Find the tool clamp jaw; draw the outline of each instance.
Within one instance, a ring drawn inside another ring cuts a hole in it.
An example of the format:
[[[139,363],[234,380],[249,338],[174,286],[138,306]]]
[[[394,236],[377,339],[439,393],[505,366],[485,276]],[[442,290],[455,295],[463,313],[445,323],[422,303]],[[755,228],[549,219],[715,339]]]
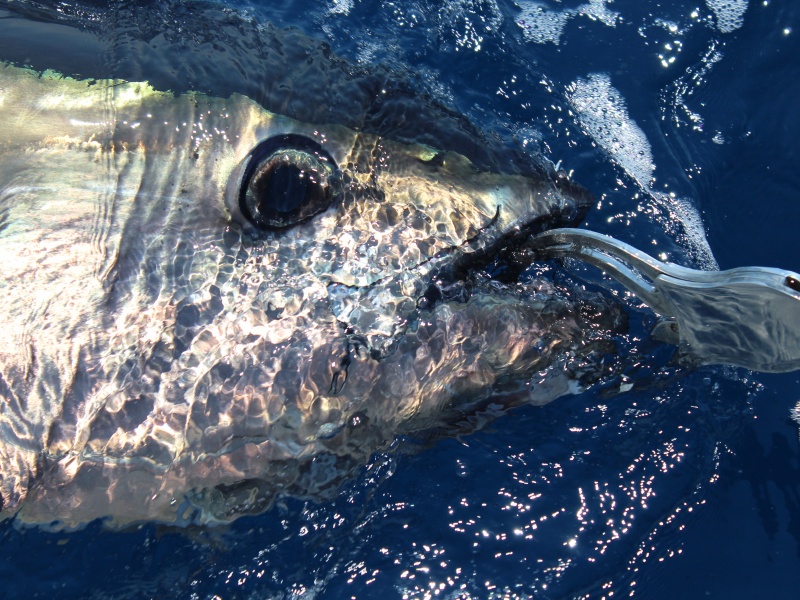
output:
[[[545,257],[571,257],[596,266],[616,279],[664,318],[654,328],[653,335],[680,347],[702,364],[728,364],[765,372],[786,372],[800,369],[800,274],[785,270],[765,267],[745,267],[722,271],[701,271],[662,262],[612,237],[581,229],[553,229],[538,235],[530,241],[530,247]]]

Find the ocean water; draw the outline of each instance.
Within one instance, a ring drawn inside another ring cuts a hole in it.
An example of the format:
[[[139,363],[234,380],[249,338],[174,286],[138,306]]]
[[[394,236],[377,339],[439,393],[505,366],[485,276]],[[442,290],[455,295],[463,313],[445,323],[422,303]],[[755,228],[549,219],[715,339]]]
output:
[[[520,407],[471,434],[430,443],[403,439],[404,452],[378,455],[329,502],[285,498],[267,512],[215,529],[171,529],[147,524],[124,531],[108,531],[96,522],[77,532],[48,532],[0,523],[0,598],[651,598],[796,598],[800,592],[800,435],[793,411],[800,401],[799,374],[765,375],[727,367],[670,368],[669,350],[633,336],[620,351],[645,357],[618,380],[541,407]],[[418,91],[457,111],[510,147],[557,162],[598,197],[585,227],[615,236],[659,257],[700,268],[760,265],[800,270],[796,225],[800,220],[800,5],[790,0],[704,0],[663,3],[654,0],[450,1],[288,0],[226,3],[226,9],[248,27],[294,27],[329,44],[335,53],[361,68],[384,67],[408,77]],[[43,2],[0,2],[0,57],[65,70],[76,55],[86,65],[95,60],[91,35],[56,36],[45,25]],[[645,330],[653,315],[614,283],[574,264],[564,270],[624,299],[634,326]],[[182,19],[171,22],[116,22],[118,29],[152,27],[155,46],[159,31],[201,26],[192,17],[194,2],[174,3]],[[91,22],[98,9],[91,3],[60,2],[57,7],[74,22]],[[226,81],[195,74],[186,83],[217,94]],[[147,64],[123,66],[148,76]],[[131,2],[110,2],[122,15]]]

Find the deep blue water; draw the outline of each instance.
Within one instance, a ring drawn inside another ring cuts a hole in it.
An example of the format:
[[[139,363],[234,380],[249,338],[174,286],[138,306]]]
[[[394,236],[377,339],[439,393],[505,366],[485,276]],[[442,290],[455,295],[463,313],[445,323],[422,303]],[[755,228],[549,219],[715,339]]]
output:
[[[800,587],[800,435],[789,411],[800,401],[799,374],[768,376],[725,367],[706,367],[659,377],[644,364],[628,373],[633,389],[620,395],[606,386],[538,408],[524,407],[499,417],[482,431],[406,453],[379,456],[330,503],[286,499],[262,516],[243,518],[225,529],[174,531],[148,525],[124,532],[108,532],[97,523],[74,533],[49,533],[0,523],[0,597],[123,598],[402,598],[576,597],[707,598],[796,598]],[[557,160],[600,199],[585,225],[681,263],[709,267],[711,253],[721,268],[756,264],[800,270],[796,223],[800,222],[800,5],[790,0],[664,3],[652,0],[518,2],[467,0],[443,2],[287,1],[233,3],[252,20],[296,27],[329,43],[335,52],[353,62],[411,72],[418,87],[508,142]],[[634,340],[625,350],[660,359],[661,351]],[[649,312],[630,302],[632,321],[648,322]]]

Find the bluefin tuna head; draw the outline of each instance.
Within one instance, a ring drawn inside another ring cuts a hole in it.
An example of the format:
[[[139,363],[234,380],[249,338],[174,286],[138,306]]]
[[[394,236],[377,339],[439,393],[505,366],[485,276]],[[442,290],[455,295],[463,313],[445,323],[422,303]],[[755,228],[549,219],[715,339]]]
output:
[[[281,493],[324,497],[341,479],[400,434],[435,427],[455,412],[495,398],[544,403],[572,390],[579,378],[575,365],[602,352],[603,332],[621,326],[620,314],[597,299],[567,296],[545,280],[516,284],[493,279],[485,266],[543,228],[577,222],[593,202],[589,193],[544,163],[510,175],[484,168],[454,149],[409,142],[330,122],[309,123],[276,114],[244,95],[222,97],[158,90],[143,82],[76,79],[4,65],[0,65],[0,323],[0,487],[3,515],[52,526],[73,527],[104,516],[119,524],[144,520],[217,522],[264,509]]]

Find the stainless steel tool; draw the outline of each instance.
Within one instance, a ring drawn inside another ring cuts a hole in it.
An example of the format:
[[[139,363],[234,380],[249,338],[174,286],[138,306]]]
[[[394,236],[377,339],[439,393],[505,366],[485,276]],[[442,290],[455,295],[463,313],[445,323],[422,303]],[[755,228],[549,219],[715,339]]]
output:
[[[763,267],[744,267],[721,271],[701,271],[659,261],[627,244],[609,236],[581,229],[555,229],[544,232],[531,240],[531,245],[537,252],[554,257],[572,257],[598,267],[617,280],[665,318],[654,331],[655,335],[676,344],[705,364],[728,364],[766,372],[786,372],[800,369],[800,274],[786,270]]]

